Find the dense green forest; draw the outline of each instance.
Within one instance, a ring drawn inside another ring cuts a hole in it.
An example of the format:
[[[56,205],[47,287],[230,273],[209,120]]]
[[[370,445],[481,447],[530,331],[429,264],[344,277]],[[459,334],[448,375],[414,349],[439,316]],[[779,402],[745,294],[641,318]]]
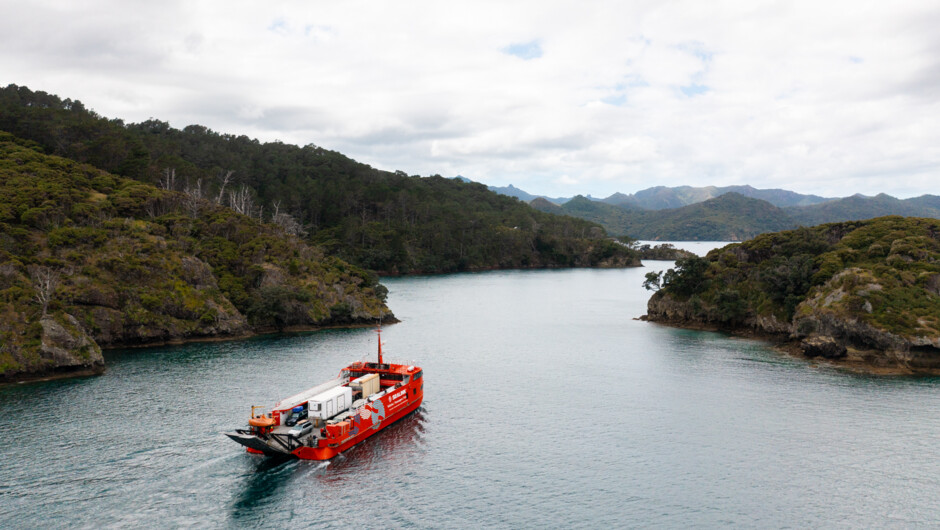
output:
[[[500,268],[592,266],[620,266],[638,263],[633,251],[607,239],[604,230],[596,224],[579,219],[540,212],[519,201],[490,192],[483,185],[435,176],[421,177],[378,170],[331,151],[311,144],[301,147],[276,142],[262,143],[244,136],[217,133],[197,124],[178,130],[156,119],[133,124],[100,116],[79,102],[13,85],[0,90],[0,129],[37,143],[45,152],[86,163],[108,172],[214,201],[256,218],[273,221],[290,231],[357,265],[384,273],[443,272]]]
[[[657,290],[649,304],[652,319],[711,324],[732,328],[751,328],[795,337],[824,336],[852,347],[908,352],[919,349],[940,368],[940,219],[890,217],[847,222],[761,235],[750,241],[713,250],[705,258],[693,257],[677,260],[676,267],[661,274],[647,273],[646,287]]]
[[[386,290],[374,274],[324,253],[322,249],[307,244],[275,224],[266,224],[194,195],[159,188],[59,157],[46,155],[40,145],[0,131],[0,378],[101,365],[100,346],[141,344],[198,338],[237,336],[260,331],[372,322],[393,318],[385,303]]]

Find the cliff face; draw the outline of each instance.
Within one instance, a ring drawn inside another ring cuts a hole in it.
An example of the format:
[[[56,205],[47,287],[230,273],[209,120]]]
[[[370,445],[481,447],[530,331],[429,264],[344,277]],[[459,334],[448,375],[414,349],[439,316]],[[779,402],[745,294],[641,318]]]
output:
[[[264,224],[200,197],[154,188],[60,158],[43,155],[24,142],[0,133],[0,380],[102,369],[101,347],[152,344],[196,339],[234,337],[258,332],[375,322],[394,318],[384,302],[387,291],[372,274],[334,258],[271,225]]]
[[[937,321],[940,315],[924,315],[916,317],[914,327],[908,331],[897,330],[893,332],[871,320],[876,306],[884,303],[880,298],[885,292],[885,287],[874,277],[862,268],[851,268],[842,271],[834,276],[798,306],[791,325],[790,336],[793,340],[800,339],[804,353],[812,355],[816,352],[814,345],[822,339],[844,346],[843,351],[834,355],[821,353],[823,357],[846,358],[856,358],[878,366],[896,366],[919,370],[940,370],[940,332]]]
[[[748,243],[721,248],[692,263],[678,262],[666,285],[649,300],[647,319],[681,326],[704,327],[774,336],[797,346],[804,355],[918,373],[940,373],[940,221],[891,217],[861,222],[841,223],[762,236]]]

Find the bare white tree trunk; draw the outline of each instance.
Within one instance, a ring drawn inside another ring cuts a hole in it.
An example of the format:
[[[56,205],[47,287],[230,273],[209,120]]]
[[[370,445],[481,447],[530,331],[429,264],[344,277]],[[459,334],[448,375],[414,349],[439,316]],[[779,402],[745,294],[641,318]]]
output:
[[[184,202],[185,207],[190,216],[194,219],[198,217],[200,207],[203,194],[201,178],[196,180],[195,185],[187,184],[184,190],[185,197]]]
[[[291,215],[284,213],[279,213],[271,220],[276,224],[282,228],[286,233],[302,237],[308,234],[306,229]]]
[[[165,168],[162,174],[160,181],[160,188],[167,190],[174,190],[176,186],[176,177],[174,168]]]
[[[242,185],[239,189],[234,192],[229,192],[229,200],[231,208],[238,213],[245,215],[251,216],[252,212],[254,208],[253,201],[250,190],[246,185]]]
[[[223,174],[221,170],[217,178],[219,182],[219,191],[218,195],[215,200],[217,204],[221,205],[225,196],[225,188],[230,182],[234,173],[231,169]]]
[[[60,271],[41,265],[30,265],[27,269],[36,291],[34,298],[37,303],[41,306],[42,316],[47,316],[49,303],[53,300],[55,291],[60,279],[61,275]]]

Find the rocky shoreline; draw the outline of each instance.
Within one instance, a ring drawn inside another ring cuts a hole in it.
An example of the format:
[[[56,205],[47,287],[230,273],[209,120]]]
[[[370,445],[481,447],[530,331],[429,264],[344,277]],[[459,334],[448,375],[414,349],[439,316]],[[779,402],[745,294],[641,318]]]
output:
[[[641,320],[679,328],[723,332],[728,334],[771,342],[777,350],[790,356],[843,369],[875,375],[940,375],[940,345],[926,338],[906,338],[873,327],[857,320],[844,319],[824,312],[805,313],[795,316],[792,322],[782,322],[774,317],[752,316],[733,324],[722,322],[716,307],[694,307],[690,302],[677,300],[661,291],[653,295],[648,303],[647,314],[642,316]]]
[[[345,329],[362,328],[374,326],[375,322],[359,321],[350,323],[336,324],[290,326],[282,329],[268,328],[249,329],[247,326],[233,333],[181,336],[172,337],[158,340],[127,342],[106,342],[100,344],[84,332],[73,317],[67,315],[70,325],[64,326],[55,319],[48,316],[40,320],[43,327],[42,343],[38,354],[47,362],[44,369],[4,374],[0,379],[0,384],[9,384],[42,381],[99,375],[107,371],[103,356],[103,350],[138,348],[151,348],[169,345],[179,345],[202,342],[221,342],[239,340],[265,335],[313,332],[329,329]],[[382,324],[392,324],[401,322],[390,313],[382,320]]]

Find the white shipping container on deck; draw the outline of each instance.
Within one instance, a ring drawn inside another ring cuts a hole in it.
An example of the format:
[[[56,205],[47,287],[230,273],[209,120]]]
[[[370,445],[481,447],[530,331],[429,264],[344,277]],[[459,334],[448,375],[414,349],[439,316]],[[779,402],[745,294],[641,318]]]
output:
[[[344,380],[340,378],[336,378],[317,386],[306,390],[297,394],[281,400],[275,405],[275,409],[284,411],[288,411],[292,408],[318,396],[325,393],[329,389],[342,385]]]
[[[341,386],[326,391],[310,398],[308,404],[308,418],[317,418],[325,420],[348,409],[351,405],[352,401],[352,389],[345,386]]]

